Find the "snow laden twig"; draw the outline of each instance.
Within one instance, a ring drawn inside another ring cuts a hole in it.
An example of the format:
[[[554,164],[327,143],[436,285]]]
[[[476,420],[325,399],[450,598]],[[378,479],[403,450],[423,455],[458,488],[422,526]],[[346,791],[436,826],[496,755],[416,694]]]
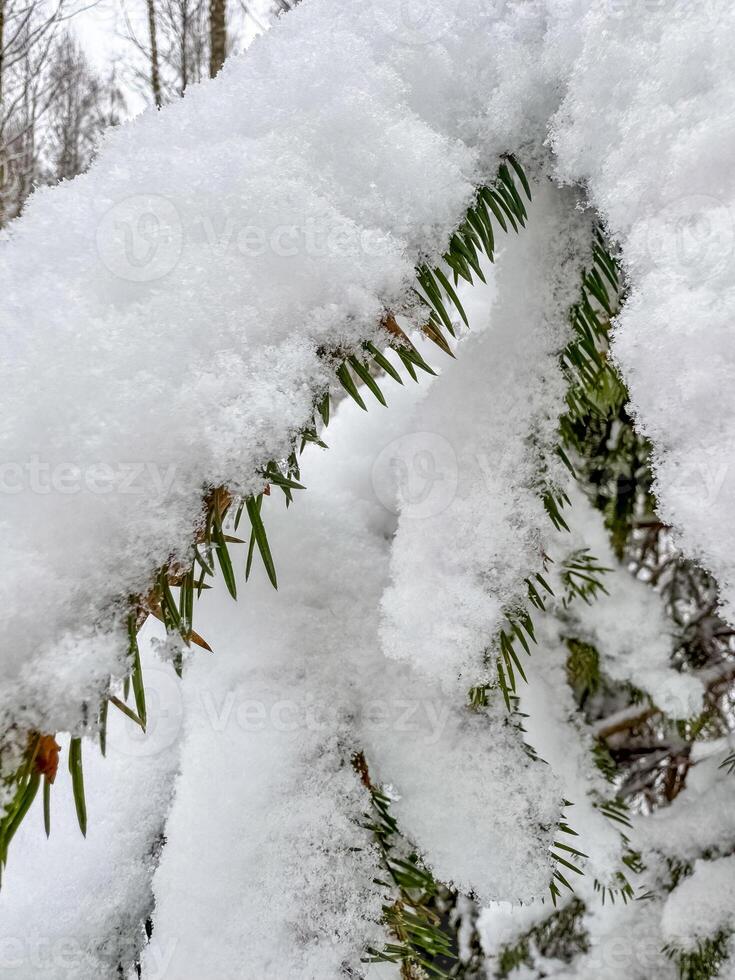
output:
[[[188,564],[171,558],[152,575],[153,587],[145,594],[131,596],[123,603],[129,641],[130,670],[124,681],[124,701],[108,690],[93,713],[86,707],[84,715],[94,714],[102,752],[106,747],[106,721],[110,703],[145,731],[147,710],[137,633],[149,615],[163,622],[169,636],[178,637],[185,648],[197,647],[211,652],[210,644],[193,629],[195,603],[218,568],[233,599],[238,598],[230,545],[247,543],[236,535],[245,515],[250,526],[246,564],[246,578],[250,575],[256,549],[273,587],[277,589],[277,574],[261,512],[263,496],[275,487],[281,490],[289,507],[295,491],[306,489],[300,482],[299,456],[310,442],[326,448],[320,434],[330,419],[330,390],[324,390],[314,405],[312,423],[296,434],[291,453],[284,459],[272,460],[261,470],[262,492],[242,499],[225,486],[208,487],[203,497],[202,517],[195,531]],[[530,201],[530,188],[522,165],[510,154],[500,166],[495,182],[479,189],[475,201],[452,236],[440,266],[420,265],[416,271],[415,297],[427,316],[420,331],[443,351],[453,357],[448,337],[457,337],[450,309],[454,308],[467,326],[468,320],[456,293],[460,279],[472,284],[475,277],[483,281],[482,256],[493,262],[499,228],[506,233],[512,228],[516,232],[525,225],[527,213],[517,181]],[[32,731],[27,734],[25,753],[2,778],[8,799],[0,826],[0,866],[6,862],[9,844],[34,801],[43,776],[44,813],[49,827],[50,798],[56,770],[38,748],[55,742],[52,734]],[[387,403],[374,374],[378,372],[402,384],[400,373],[372,341],[365,341],[359,351],[323,350],[320,356],[331,366],[336,383],[364,410],[368,410],[359,387],[368,390],[384,407]],[[395,352],[412,380],[418,381],[418,371],[434,374],[392,312],[386,312],[381,324],[387,347]],[[69,766],[81,832],[87,832],[81,738],[75,735],[69,746]],[[181,676],[183,652],[174,656],[174,669]],[[132,688],[134,708],[126,703]],[[119,608],[110,610],[113,619],[120,616]]]
[[[394,904],[384,907],[386,921],[397,940],[380,951],[372,950],[374,958],[403,965],[410,972],[414,968],[426,970],[430,975],[445,976],[443,970],[458,962],[451,932],[436,913],[435,898],[441,888],[422,859],[416,853],[403,854],[405,848],[395,819],[390,813],[390,797],[370,781],[364,755],[359,755],[357,766],[371,792],[378,819],[371,825],[381,846],[385,866],[400,893]],[[537,640],[532,616],[534,611],[546,612],[550,599],[565,611],[574,600],[588,603],[606,591],[603,579],[608,570],[584,549],[572,551],[555,573],[563,589],[557,597],[548,577],[546,556],[544,569],[525,578],[526,596],[524,603],[515,601],[506,613],[506,625],[499,630],[495,643],[498,682],[474,685],[469,692],[469,708],[479,712],[488,707],[492,690],[500,688],[513,726],[523,733],[522,717],[517,710],[517,676],[526,681],[526,675],[516,648],[517,643],[528,656]],[[578,846],[578,834],[569,824],[568,818],[562,814],[551,850],[554,871],[549,891],[555,907],[561,895],[561,887],[573,891],[570,877],[584,873],[578,863],[588,857]],[[556,531],[569,530],[560,510],[569,502],[565,493],[546,483],[539,491],[548,517]],[[583,301],[588,302],[584,289],[597,286],[596,277],[584,276]],[[390,847],[399,845],[398,879],[392,864],[395,859]],[[572,341],[564,350],[564,356],[580,357]],[[626,899],[631,889],[622,875],[619,888]],[[582,382],[591,388],[599,379],[588,374]],[[606,886],[601,897],[614,898],[614,891]],[[586,343],[586,334],[578,328],[579,345]],[[532,746],[524,743],[529,755],[538,760]],[[568,377],[570,385],[578,383],[576,374]],[[577,319],[575,305],[571,317],[573,325]],[[565,450],[560,442],[558,453],[563,456]],[[620,818],[616,809],[609,819]],[[601,246],[595,242],[595,257]],[[563,800],[562,807],[570,806],[569,801]]]
[[[573,336],[560,355],[561,364],[568,383],[566,397],[567,411],[560,419],[557,453],[573,477],[577,475],[569,456],[576,445],[574,424],[580,425],[589,413],[606,411],[609,404],[615,402],[623,389],[614,370],[607,360],[606,349],[610,320],[621,301],[618,270],[599,230],[595,234],[592,267],[583,274],[580,300],[569,313]],[[525,579],[526,593],[506,611],[506,623],[499,631],[494,644],[499,650],[497,661],[499,686],[509,711],[511,697],[517,692],[516,673],[525,678],[518,647],[530,656],[530,643],[536,643],[532,614],[534,609],[545,611],[548,599],[555,597],[547,576],[550,559],[544,555],[542,569],[532,573]],[[588,602],[600,591],[604,592],[603,576],[610,569],[600,566],[595,557],[586,553],[574,553],[565,562],[563,572],[565,591],[562,602],[565,607],[576,597]],[[562,512],[570,501],[564,488],[552,482],[545,482],[538,491],[549,519],[557,531],[570,530]]]
[[[567,380],[566,411],[560,418],[557,453],[572,477],[584,483],[584,438],[591,418],[599,420],[618,414],[627,392],[607,356],[610,324],[624,300],[620,270],[599,229],[594,234],[592,266],[583,273],[580,300],[571,308],[570,317],[573,335],[560,356],[563,373]],[[533,613],[545,614],[550,602],[565,614],[575,600],[590,605],[599,595],[608,595],[605,578],[613,569],[603,564],[586,548],[572,550],[551,577],[552,559],[543,555],[543,568],[525,579],[526,595],[509,605],[505,615],[505,623],[498,631],[490,649],[496,651],[497,683],[509,712],[514,712],[519,678],[527,682],[523,659],[537,642]],[[620,828],[624,864],[627,870],[637,874],[642,868],[639,855],[630,848],[626,831],[630,826],[625,803],[617,798],[595,804],[601,813]],[[547,516],[557,532],[570,531],[563,510],[571,504],[564,486],[548,481],[540,490]],[[561,897],[560,886],[573,890],[564,873],[564,869],[582,874],[575,860],[585,855],[568,845],[557,845],[553,856],[557,866],[550,888],[554,906]],[[635,894],[622,869],[617,874],[618,885],[614,888],[595,880],[594,887],[601,895],[603,903],[618,896],[628,902]],[[485,706],[493,684],[474,687],[470,692],[470,705],[480,708]],[[554,578],[562,585],[562,593],[558,596],[550,583]],[[565,856],[557,852],[561,849],[569,852]]]

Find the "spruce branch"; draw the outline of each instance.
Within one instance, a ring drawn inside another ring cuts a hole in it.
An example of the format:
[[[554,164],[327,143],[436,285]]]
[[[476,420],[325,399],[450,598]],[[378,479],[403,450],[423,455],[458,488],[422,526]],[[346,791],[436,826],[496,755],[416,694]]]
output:
[[[153,573],[151,589],[144,595],[129,597],[124,603],[129,642],[129,667],[121,700],[109,689],[102,694],[95,715],[101,747],[105,753],[107,711],[109,702],[145,729],[146,720],[145,691],[136,634],[150,614],[163,622],[168,636],[178,636],[186,649],[194,645],[210,651],[208,643],[192,628],[196,600],[218,567],[233,600],[238,596],[231,545],[243,542],[225,530],[229,519],[236,530],[244,511],[251,527],[246,563],[246,581],[257,550],[272,586],[277,589],[276,568],[261,515],[262,499],[276,485],[284,494],[287,506],[293,501],[293,491],[305,489],[300,482],[298,457],[310,442],[326,448],[318,432],[329,424],[330,391],[322,391],[312,407],[312,420],[294,438],[291,452],[285,460],[271,460],[260,470],[261,492],[238,498],[225,486],[209,486],[203,493],[202,517],[194,533],[188,560],[181,564],[169,559]],[[427,314],[420,331],[445,353],[454,356],[445,331],[452,337],[456,335],[449,309],[454,309],[466,324],[468,320],[455,291],[460,279],[472,284],[476,277],[484,281],[481,265],[484,257],[493,262],[497,222],[505,232],[510,224],[516,232],[525,225],[526,210],[515,182],[516,177],[530,200],[530,188],[519,161],[508,155],[492,185],[480,188],[462,223],[452,236],[439,266],[420,265],[416,270],[415,296]],[[400,374],[374,343],[365,341],[359,351],[321,351],[322,358],[333,367],[335,380],[362,409],[368,410],[358,386],[358,380],[385,406],[385,399],[370,370],[371,365],[401,384]],[[0,822],[0,869],[5,862],[10,839],[32,804],[37,788],[33,749],[41,738],[53,738],[53,734],[30,732],[22,764],[0,778],[11,799]],[[435,375],[390,310],[385,312],[381,324],[387,348],[393,350],[413,380],[418,381],[417,369]],[[83,774],[80,736],[73,736],[69,750],[69,762],[80,829],[86,834],[86,808],[83,795]],[[178,654],[173,665],[179,677],[183,671],[183,658]],[[44,787],[44,809],[49,810],[50,784]],[[125,704],[132,684],[136,710]]]

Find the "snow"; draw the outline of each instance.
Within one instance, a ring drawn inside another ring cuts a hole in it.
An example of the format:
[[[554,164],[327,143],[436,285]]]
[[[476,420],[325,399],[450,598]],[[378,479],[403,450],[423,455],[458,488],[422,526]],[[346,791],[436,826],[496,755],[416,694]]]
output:
[[[732,112],[732,52],[735,39],[735,10],[731,4],[649,4],[643,18],[610,4],[592,4],[582,24],[584,42],[553,128],[559,173],[570,180],[586,180],[591,201],[605,219],[610,234],[619,244],[632,291],[616,324],[613,352],[629,388],[638,426],[652,439],[655,449],[656,490],[660,515],[677,529],[682,551],[700,559],[718,579],[727,618],[735,615],[735,551],[732,534],[735,492],[732,437],[735,403],[731,379],[734,371],[731,325],[735,311],[735,174],[731,165],[735,134],[735,117]]]
[[[168,842],[155,883],[157,908],[156,931],[143,959],[146,976],[164,976],[154,970],[162,949],[176,941],[167,970],[184,980],[205,975],[273,978],[338,976],[342,961],[357,965],[365,944],[381,945],[381,889],[371,883],[381,872],[372,835],[361,827],[370,801],[349,761],[356,744],[351,719],[356,709],[350,669],[353,659],[370,656],[370,607],[362,598],[381,568],[377,545],[360,539],[360,550],[350,553],[362,516],[337,499],[332,501],[311,489],[290,514],[270,507],[267,516],[271,543],[281,554],[278,594],[262,574],[247,584],[248,603],[234,604],[222,588],[202,600],[201,621],[216,650],[214,659],[195,658],[187,669],[184,685],[186,708],[185,764],[167,830]]]
[[[516,901],[528,901],[546,896],[553,867],[548,852],[561,816],[561,788],[553,772],[539,762],[530,760],[523,747],[521,734],[509,724],[501,703],[475,716],[462,703],[443,708],[441,732],[422,723],[420,712],[409,730],[378,739],[367,734],[365,741],[379,777],[396,789],[399,796],[392,808],[402,830],[415,841],[436,877],[466,893],[473,892],[483,902],[507,898]],[[411,674],[400,688],[390,670],[384,674],[410,705],[409,694],[421,694],[420,706],[441,704],[442,688],[422,684],[420,679]]]
[[[370,834],[360,828],[369,800],[349,762],[352,752],[363,749],[373,782],[389,787],[398,824],[438,875],[491,897],[509,893],[520,899],[542,894],[548,886],[550,828],[559,818],[560,794],[547,767],[529,760],[501,710],[473,715],[422,674],[382,656],[377,633],[379,602],[386,583],[394,518],[371,481],[374,464],[386,444],[403,435],[412,402],[424,396],[421,387],[392,388],[391,413],[363,413],[350,401],[343,402],[329,430],[330,451],[307,450],[303,472],[310,488],[287,513],[278,502],[267,501],[270,544],[280,557],[277,594],[261,572],[247,584],[248,602],[232,603],[221,584],[202,598],[201,623],[216,650],[214,658],[194,657],[185,674],[186,733],[182,749],[184,764],[167,830],[168,841],[155,879],[156,929],[143,960],[149,971],[176,939],[168,969],[183,980],[203,974],[319,978],[336,975],[343,960],[355,966],[366,944],[381,946],[386,939],[378,922],[385,893],[372,880],[384,877]]]
[[[661,598],[648,584],[635,578],[615,558],[601,515],[575,486],[570,491],[571,505],[568,522],[572,536],[572,548],[587,548],[602,566],[610,570],[603,575],[606,594],[599,595],[592,604],[576,603],[570,612],[579,639],[592,643],[599,652],[602,671],[614,681],[628,682],[646,693],[655,705],[673,719],[693,718],[702,710],[703,686],[698,678],[675,671],[671,664],[674,644],[673,625],[666,615]]]
[[[718,739],[718,752],[712,753],[708,742],[695,749],[684,790],[667,806],[650,814],[631,816],[632,828],[626,831],[633,847],[640,851],[645,869],[639,874],[628,874],[637,894],[647,896],[636,901],[603,905],[590,887],[589,876],[579,880],[576,891],[587,904],[582,924],[588,934],[590,950],[569,964],[535,958],[535,965],[547,976],[565,980],[590,976],[614,979],[622,975],[645,980],[651,976],[665,980],[679,976],[676,960],[667,955],[666,948],[676,953],[694,950],[702,940],[714,937],[721,930],[727,934],[732,930],[735,901],[732,896],[734,829],[732,814],[733,784],[730,776],[718,768],[726,748]],[[494,929],[495,913],[488,917],[482,939],[489,957],[496,955],[502,945],[515,943],[535,922],[526,911],[514,909],[502,916]],[[732,961],[727,962],[718,976],[731,976]],[[677,882],[673,876],[675,868],[682,872]]]
[[[481,910],[478,925],[484,952],[489,957],[499,954],[504,947],[515,945],[523,935],[547,918],[549,914],[548,904],[513,905],[508,902],[490,903]]]
[[[731,482],[727,454],[713,463],[735,411],[727,392],[733,253],[728,218],[735,179],[723,164],[734,133],[726,90],[735,13],[722,12],[714,32],[706,11],[647,10],[644,25],[608,6],[553,0],[509,4],[433,3],[416,22],[385,0],[368,5],[325,0],[302,5],[212,82],[197,87],[163,112],[150,112],[111,135],[90,172],[53,190],[39,190],[0,244],[0,322],[7,357],[0,375],[5,536],[10,540],[0,589],[6,616],[2,709],[7,720],[51,730],[76,726],[81,702],[98,698],[107,675],[124,670],[122,645],[112,612],[117,598],[146,589],[152,570],[168,557],[185,553],[205,485],[220,483],[248,492],[259,489],[258,467],[284,454],[333,375],[320,350],[354,350],[365,338],[377,339],[383,309],[409,309],[413,268],[419,257],[437,257],[480,181],[495,173],[499,153],[511,148],[568,181],[586,181],[590,198],[621,245],[632,294],[616,328],[615,349],[641,425],[655,440],[661,512],[677,526],[685,551],[701,557],[718,576],[727,601]],[[472,633],[494,615],[488,607],[458,641],[458,663],[473,644]],[[81,653],[60,684],[56,676],[72,645]],[[640,165],[641,142],[650,147],[649,166]],[[541,146],[550,133],[556,159]]]
[[[559,625],[552,616],[537,617],[539,652],[529,664],[528,676],[529,684],[521,689],[521,710],[529,716],[524,721],[528,741],[552,769],[561,783],[563,796],[573,804],[565,812],[565,820],[578,836],[573,839],[561,837],[562,842],[571,845],[588,856],[577,863],[586,875],[610,886],[617,871],[621,870],[622,845],[619,830],[594,806],[611,798],[614,794],[613,788],[606,782],[594,764],[592,736],[576,706],[566,675],[566,664],[569,652],[560,635]]]
[[[544,535],[551,526],[538,490],[547,473],[566,483],[561,464],[554,455],[557,421],[563,410],[565,387],[557,356],[569,338],[568,310],[576,297],[582,266],[590,251],[588,222],[576,211],[573,195],[542,187],[540,197],[529,210],[529,229],[507,244],[493,281],[497,299],[485,313],[491,325],[461,343],[456,364],[450,365],[411,419],[412,442],[395,447],[400,470],[415,474],[414,486],[408,482],[399,501],[400,517],[392,552],[392,584],[383,598],[382,644],[388,655],[405,661],[464,690],[481,679],[483,654],[500,625],[504,611],[525,592],[524,578],[541,565]],[[534,289],[527,289],[528,268],[536,269]],[[425,596],[441,596],[443,600],[427,609]]]
[[[574,208],[573,195],[542,187],[529,214],[530,229],[506,245],[493,278],[493,301],[485,313],[487,326],[460,343],[457,362],[448,366],[406,423],[411,437],[392,444],[395,470],[404,483],[398,499],[399,520],[391,551],[391,582],[382,599],[381,645],[387,657],[407,664],[434,681],[437,701],[443,689],[460,706],[470,686],[497,675],[483,660],[508,608],[524,595],[529,571],[540,567],[551,526],[538,491],[545,478],[567,479],[553,452],[564,389],[557,355],[568,339],[568,312],[578,287],[581,266],[589,251],[589,224]],[[530,764],[515,732],[504,723],[502,703],[497,702],[482,718],[452,714],[443,737],[427,758],[416,752],[411,766],[403,764],[412,781],[395,809],[403,824],[426,848],[431,862],[441,878],[487,898],[528,898],[521,887],[524,852],[512,850],[515,815],[532,813],[523,794],[511,793],[513,770],[534,776],[540,797],[553,795],[554,785],[542,786],[536,764]],[[493,821],[503,843],[496,862],[482,811],[486,796],[485,784],[506,786],[504,796],[493,809]],[[377,759],[391,759],[406,753],[403,741],[392,740],[375,748]],[[447,812],[451,812],[455,835],[478,846],[460,848],[442,839]],[[457,735],[476,728],[468,759],[458,764]],[[539,269],[534,290],[524,289],[528,267]],[[401,674],[389,674],[391,685],[400,685]]]
[[[61,762],[51,794],[51,835],[45,839],[42,810],[39,804],[31,811],[14,838],[0,893],[0,958],[2,976],[15,980],[90,980],[117,975],[118,964],[130,969],[144,942],[144,922],[153,910],[152,875],[161,846],[179,760],[179,741],[183,712],[180,686],[172,668],[160,665],[152,654],[149,640],[163,628],[150,624],[145,627],[140,642],[147,691],[148,727],[145,735],[113,707],[109,707],[106,757],[102,757],[98,743],[84,739],[83,752],[88,825],[86,838],[79,832],[67,767]],[[69,739],[59,736],[63,759]]]
[[[546,975],[557,980],[584,980],[593,976],[597,980],[618,980],[622,976],[634,980],[676,980],[679,974],[676,964],[662,952],[664,940],[660,924],[660,911],[655,902],[630,902],[626,905],[619,903],[602,908],[598,901],[584,921],[589,931],[590,950],[569,964],[559,963],[551,964]]]
[[[674,889],[665,902],[662,918],[662,929],[667,941],[677,948],[692,949],[702,940],[713,936],[721,930],[730,932],[735,924],[735,855],[712,860],[699,860],[695,862],[691,876],[687,877]]]
[[[636,835],[643,845],[667,857],[684,861],[693,861],[706,851],[711,855],[726,854],[735,847],[735,814],[733,810],[733,784],[726,771],[720,768],[724,755],[696,762],[687,774],[687,788],[666,808],[636,821]]]
[[[0,238],[0,443],[3,540],[3,728],[80,731],[84,711],[126,667],[121,601],[148,588],[152,571],[170,557],[184,556],[208,485],[258,492],[264,463],[285,456],[333,378],[334,361],[369,339],[386,342],[378,324],[387,308],[418,322],[411,291],[416,262],[437,259],[480,184],[494,175],[501,153],[517,151],[542,184],[527,232],[504,243],[495,279],[482,295],[492,312],[434,384],[392,389],[390,411],[344,403],[328,433],[329,454],[310,449],[303,469],[308,488],[288,513],[266,501],[266,523],[280,576],[276,594],[258,567],[236,606],[219,580],[201,602],[200,626],[216,653],[192,655],[183,683],[182,768],[151,893],[152,845],[166,818],[178,748],[131,762],[119,747],[103,765],[85,746],[90,787],[105,791],[105,808],[90,806],[90,837],[71,845],[72,805],[60,786],[59,841],[42,850],[25,826],[15,844],[29,884],[7,875],[5,942],[15,942],[40,907],[49,918],[38,939],[76,944],[69,975],[93,980],[119,955],[129,963],[154,893],[157,929],[144,955],[145,976],[331,977],[383,940],[378,853],[362,821],[369,800],[349,760],[363,749],[374,780],[389,788],[399,826],[437,876],[488,901],[530,901],[545,893],[553,866],[548,852],[567,792],[576,805],[590,863],[581,893],[616,870],[619,840],[592,805],[605,790],[582,753],[591,738],[563,686],[563,634],[539,618],[546,651],[526,693],[529,741],[550,765],[532,760],[497,696],[482,712],[466,709],[468,686],[497,678],[483,659],[505,612],[548,552],[558,562],[571,547],[587,547],[607,566],[609,597],[571,607],[564,625],[595,641],[607,676],[636,685],[673,719],[691,717],[701,705],[701,684],[670,668],[671,641],[658,597],[614,564],[600,521],[577,494],[570,509],[571,537],[552,532],[538,493],[546,478],[570,485],[552,454],[564,390],[557,359],[589,244],[591,216],[577,207],[580,183],[620,250],[631,294],[615,324],[613,354],[630,391],[637,424],[653,441],[660,515],[675,526],[680,546],[717,575],[727,616],[735,615],[732,319],[735,308],[735,133],[731,94],[735,11],[699,5],[648,5],[644,16],[580,0],[432,0],[418,21],[388,0],[308,0],[218,76],[161,113],[150,112],[110,136],[89,174],[33,196],[24,215]],[[666,810],[634,823],[655,878],[667,856],[700,862],[668,899],[586,916],[592,947],[574,966],[547,964],[549,976],[673,978],[676,969],[660,952],[666,935],[686,943],[726,920],[701,902],[701,918],[683,920],[687,904],[726,876],[734,839],[732,792],[714,757],[696,761],[683,794]],[[16,977],[63,976],[66,965],[11,947]]]
[[[42,664],[57,663],[87,624],[109,619],[116,598],[146,589],[152,570],[170,556],[184,553],[200,511],[202,487],[214,482],[253,492],[263,484],[256,470],[271,459],[287,455],[296,432],[312,417],[314,399],[332,380],[331,367],[317,351],[355,350],[363,339],[377,338],[383,310],[407,308],[415,262],[444,248],[483,173],[494,171],[502,144],[483,132],[487,118],[454,111],[470,82],[480,106],[497,80],[486,58],[490,38],[476,32],[478,24],[493,25],[481,2],[421,59],[389,31],[375,29],[390,6],[305,3],[219,76],[160,113],[151,111],[111,135],[90,172],[53,190],[39,190],[0,244],[0,323],[6,357],[0,370],[4,536],[12,539],[0,588],[6,617],[2,711],[18,721],[50,730],[72,725],[77,704],[98,697],[113,651],[99,669],[83,657],[76,669],[74,703]]]

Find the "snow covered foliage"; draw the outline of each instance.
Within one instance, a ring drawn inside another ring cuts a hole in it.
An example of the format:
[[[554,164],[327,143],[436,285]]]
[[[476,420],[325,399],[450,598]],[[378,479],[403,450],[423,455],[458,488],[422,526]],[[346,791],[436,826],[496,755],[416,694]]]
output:
[[[539,489],[550,474],[566,482],[563,465],[556,455],[558,418],[564,409],[565,383],[558,354],[570,338],[569,311],[578,293],[580,270],[591,252],[590,224],[576,211],[574,195],[546,190],[529,211],[529,231],[508,244],[493,280],[496,294],[491,323],[480,335],[467,338],[458,352],[460,364],[444,371],[444,384],[434,385],[412,420],[414,445],[405,445],[403,452],[421,453],[421,437],[428,447],[444,450],[434,485],[421,496],[410,486],[408,499],[399,500],[400,520],[392,551],[393,584],[384,597],[383,645],[390,656],[409,662],[449,684],[466,688],[481,679],[477,673],[481,654],[500,625],[506,609],[524,589],[524,580],[541,559],[547,533],[553,533]],[[442,595],[442,603],[427,616],[425,595]],[[527,289],[528,268],[534,268],[534,289]]]
[[[381,904],[388,896],[372,880],[384,877],[373,836],[361,828],[369,801],[349,760],[351,748],[363,746],[372,778],[390,784],[394,815],[407,824],[436,871],[489,894],[541,895],[549,884],[548,825],[558,819],[560,798],[545,767],[528,759],[501,714],[485,722],[445,698],[441,689],[412,670],[396,667],[382,656],[377,635],[380,599],[387,577],[393,516],[372,492],[370,472],[380,452],[402,438],[410,412],[364,416],[353,403],[344,405],[330,430],[329,453],[310,452],[302,472],[310,488],[288,514],[280,506],[267,508],[270,541],[282,558],[278,594],[261,574],[249,583],[245,610],[214,591],[203,600],[202,621],[218,652],[215,663],[198,657],[187,671],[183,686],[191,702],[182,752],[187,759],[167,829],[168,841],[156,879],[157,927],[147,956],[153,961],[175,936],[174,975],[195,976],[206,970],[230,976],[234,963],[243,964],[247,976],[338,976],[341,962],[357,963],[366,945],[381,947]],[[419,394],[417,387],[394,399],[397,410]],[[450,822],[446,814],[452,800],[463,802]],[[477,851],[459,844],[473,838]],[[241,838],[243,844],[233,853],[232,840]],[[501,807],[497,794],[509,794]]]
[[[5,976],[19,980],[66,980],[115,976],[119,968],[131,970],[150,925],[154,902],[151,880],[165,837],[165,826],[178,765],[183,705],[179,682],[170,667],[158,663],[151,648],[151,638],[164,630],[148,623],[141,638],[149,704],[155,717],[145,734],[119,712],[111,712],[107,732],[106,758],[93,743],[85,740],[84,757],[88,826],[85,838],[79,832],[68,770],[60,765],[50,809],[50,834],[46,841],[40,812],[33,813],[18,830],[4,875],[0,901],[0,959]],[[58,736],[65,746],[69,738]]]
[[[669,716],[676,719],[686,719],[696,716],[702,708],[702,683],[695,677],[674,670],[671,663],[673,650],[672,635],[673,625],[667,618],[659,596],[644,582],[636,579],[616,561],[601,517],[577,489],[570,491],[572,506],[569,519],[572,549],[590,549],[598,561],[610,568],[605,577],[606,593],[597,597],[593,604],[578,603],[572,611],[577,637],[593,644],[600,654],[600,666],[612,680],[634,684],[643,691]]]
[[[732,371],[730,327],[735,309],[735,177],[732,166],[735,123],[726,95],[732,84],[732,44],[735,37],[735,10],[730,3],[647,3],[644,17],[633,16],[633,3],[593,3],[583,21],[583,45],[551,131],[560,174],[572,181],[586,181],[591,199],[621,249],[632,289],[616,328],[613,351],[629,387],[637,422],[655,445],[656,491],[662,517],[676,527],[683,549],[702,560],[717,577],[730,617],[735,591],[731,528],[735,485],[732,438],[734,408],[728,381]]]
[[[731,967],[734,780],[728,776],[734,646],[729,321],[735,296],[732,76],[735,12],[706,4],[648,4],[641,16],[627,2],[430,0],[417,19],[389,0],[307,0],[210,84],[110,135],[87,175],[35,195],[0,243],[0,321],[7,355],[0,369],[4,618],[0,862],[15,837],[1,897],[0,940],[15,978],[104,976],[364,977],[369,958],[402,964],[404,974],[557,977],[710,978]],[[54,805],[58,734],[69,751],[71,789]],[[42,784],[50,843],[24,818]],[[47,914],[33,947],[12,945],[36,908]],[[129,759],[120,725],[149,729]],[[139,643],[135,636],[150,615],[160,635]],[[67,850],[73,822],[89,832]],[[100,760],[89,734],[106,744],[110,759]]]
[[[88,173],[51,191],[38,191],[2,245],[0,318],[6,353],[1,381],[6,494],[2,517],[9,541],[3,582],[6,648],[2,705],[7,719],[49,730],[73,726],[80,702],[97,700],[108,674],[123,668],[123,654],[94,628],[120,597],[148,591],[152,571],[171,558],[186,558],[205,487],[225,485],[251,494],[263,488],[261,470],[270,460],[287,458],[334,374],[332,361],[361,350],[362,340],[385,341],[379,325],[386,310],[408,310],[417,261],[437,258],[463,217],[477,185],[498,169],[498,154],[516,144],[488,130],[494,92],[506,74],[487,57],[502,23],[478,0],[467,19],[436,5],[436,44],[413,48],[402,38],[389,4],[307,3],[213,82],[191,90],[186,99],[161,113],[151,112],[111,135]],[[79,646],[73,673],[76,699],[66,684],[70,643]]]

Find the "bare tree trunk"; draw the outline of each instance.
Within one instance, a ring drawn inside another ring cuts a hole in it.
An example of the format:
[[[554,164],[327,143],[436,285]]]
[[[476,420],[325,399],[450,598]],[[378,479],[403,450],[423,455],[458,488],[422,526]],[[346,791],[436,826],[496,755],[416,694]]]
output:
[[[151,49],[150,53],[151,61],[151,84],[155,106],[159,108],[163,105],[159,66],[154,0],[146,0],[147,4],[149,33]]]
[[[226,28],[226,0],[210,0],[209,8],[210,20],[210,60],[209,71],[210,77],[215,77],[221,69],[226,57],[226,45],[227,41]]]
[[[7,172],[5,160],[4,141],[4,115],[3,108],[4,78],[5,10],[6,0],[0,0],[0,227],[4,225],[5,215],[5,186],[7,178]]]
[[[3,92],[4,55],[4,39],[5,17],[5,6],[6,0],[0,0],[0,104],[2,104]],[[2,120],[1,115],[0,117],[0,123]]]
[[[180,45],[180,66],[181,78],[180,95],[183,95],[189,83],[188,60],[188,56],[190,39],[189,35],[190,31],[188,0],[184,0],[181,6]]]

